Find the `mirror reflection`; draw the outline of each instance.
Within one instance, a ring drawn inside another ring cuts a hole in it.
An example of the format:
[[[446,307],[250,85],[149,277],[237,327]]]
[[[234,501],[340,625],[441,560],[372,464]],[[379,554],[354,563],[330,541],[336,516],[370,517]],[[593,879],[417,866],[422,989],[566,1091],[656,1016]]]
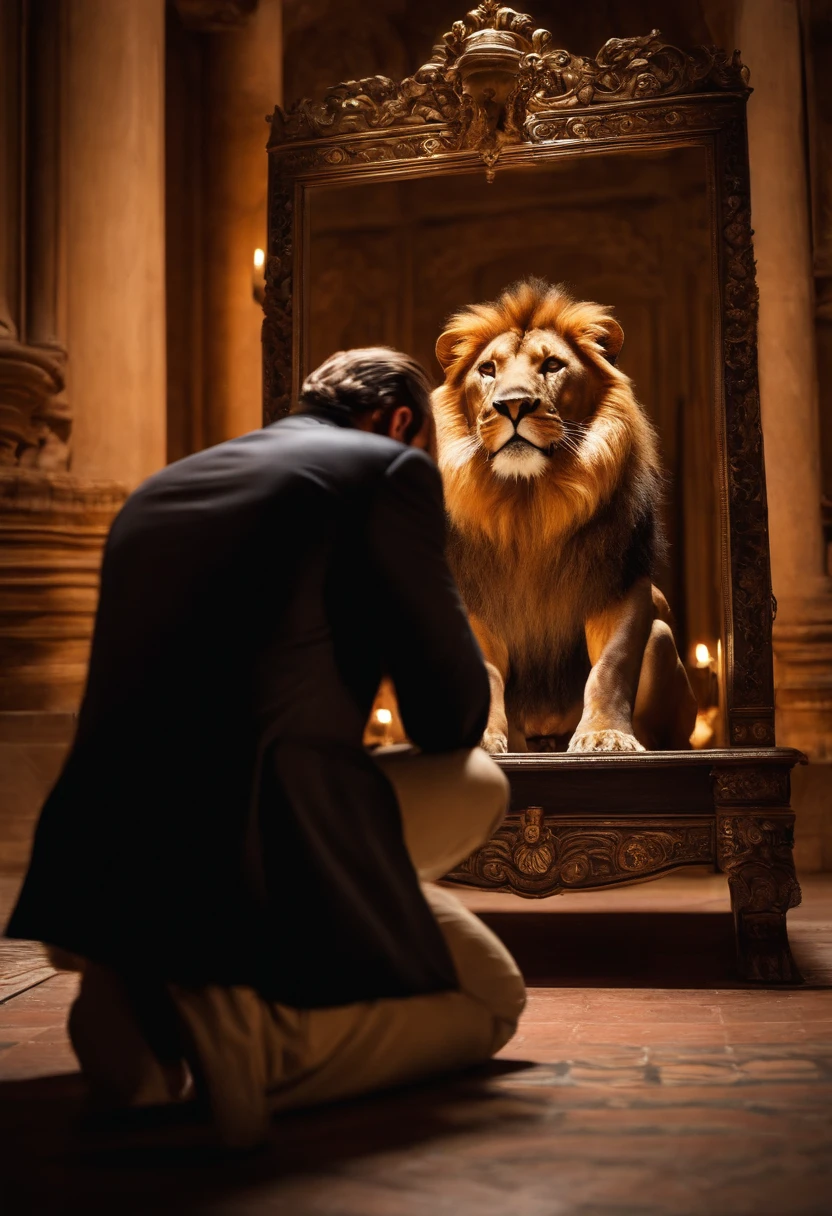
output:
[[[498,172],[493,185],[479,172],[311,188],[308,193],[309,270],[304,331],[304,374],[337,349],[382,344],[413,352],[441,385],[434,400],[454,567],[492,674],[495,706],[485,742],[492,750],[622,750],[721,745],[718,670],[721,610],[718,552],[714,407],[714,276],[706,160],[702,147],[572,158]],[[616,710],[630,683],[633,722]],[[613,659],[624,646],[630,665]]]

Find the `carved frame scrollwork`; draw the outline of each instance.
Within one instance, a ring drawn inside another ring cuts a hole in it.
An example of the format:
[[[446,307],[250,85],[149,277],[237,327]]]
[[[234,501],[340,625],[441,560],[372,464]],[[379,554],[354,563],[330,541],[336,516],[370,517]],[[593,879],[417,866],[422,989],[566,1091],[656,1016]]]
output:
[[[306,237],[305,196],[310,186],[479,170],[491,177],[503,168],[601,152],[697,145],[705,147],[711,175],[712,226],[719,305],[715,322],[714,353],[719,369],[715,423],[720,451],[725,631],[724,681],[729,746],[758,748],[774,745],[772,615],[766,499],[756,353],[757,298],[752,240],[745,112],[749,78],[737,55],[702,47],[686,52],[664,43],[658,30],[639,38],[610,39],[592,60],[555,47],[552,36],[526,15],[488,0],[454,25],[423,67],[400,83],[381,77],[341,82],[319,102],[300,101],[286,111],[278,107],[271,121],[268,247],[263,344],[266,421],[287,412],[303,365],[303,250]]]

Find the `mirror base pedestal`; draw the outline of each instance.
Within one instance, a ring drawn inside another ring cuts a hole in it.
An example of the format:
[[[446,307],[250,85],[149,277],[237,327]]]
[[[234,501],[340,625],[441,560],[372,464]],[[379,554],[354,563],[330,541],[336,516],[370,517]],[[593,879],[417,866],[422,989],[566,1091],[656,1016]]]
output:
[[[789,805],[790,771],[804,757],[788,747],[702,751],[580,755],[517,754],[495,757],[511,782],[511,808],[494,837],[448,874],[443,881],[477,889],[512,893],[525,898],[540,898],[573,890],[599,889],[646,881],[681,867],[704,864],[727,873],[734,915],[739,978],[756,984],[797,984],[803,981],[789,949],[785,915],[801,898],[792,856],[794,816]]]

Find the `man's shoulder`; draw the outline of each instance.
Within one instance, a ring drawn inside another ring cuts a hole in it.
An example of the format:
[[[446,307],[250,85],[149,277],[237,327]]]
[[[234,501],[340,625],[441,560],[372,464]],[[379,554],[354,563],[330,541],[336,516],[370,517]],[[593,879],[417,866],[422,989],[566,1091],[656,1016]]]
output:
[[[129,518],[174,507],[180,512],[189,502],[199,504],[201,509],[219,508],[224,511],[256,501],[282,495],[312,484],[318,493],[339,495],[372,482],[423,485],[438,477],[434,464],[424,453],[384,436],[316,422],[301,416],[290,416],[271,425],[207,449],[167,466],[149,479],[131,495],[122,514],[122,526]]]
[[[348,426],[341,426],[309,414],[300,413],[287,416],[263,428],[262,434],[270,437],[275,442],[314,448],[331,448],[337,450],[358,452],[370,459],[393,459],[405,450],[404,445],[388,437]]]
[[[297,462],[296,467],[303,468],[307,462],[315,469],[325,465],[348,474],[352,468],[382,473],[424,464],[431,469],[434,463],[420,450],[411,448],[389,437],[349,427],[344,427],[323,423],[303,415],[292,415],[265,428],[263,432],[271,437],[272,450],[275,455],[284,450],[287,457]]]

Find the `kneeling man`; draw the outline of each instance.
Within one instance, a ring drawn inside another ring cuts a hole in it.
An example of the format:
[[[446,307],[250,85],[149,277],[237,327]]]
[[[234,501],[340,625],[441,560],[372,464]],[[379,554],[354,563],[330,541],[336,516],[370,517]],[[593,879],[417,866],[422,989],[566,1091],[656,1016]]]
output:
[[[385,347],[335,354],[305,381],[295,414],[271,426],[179,461],[152,477],[133,494],[116,520],[107,543],[88,681],[72,753],[42,812],[28,876],[7,932],[73,955],[84,973],[69,1032],[83,1070],[99,1099],[121,1105],[177,1100],[195,1086],[228,1144],[248,1145],[264,1137],[268,1111],[306,1105],[437,1074],[485,1060],[511,1038],[524,1002],[523,980],[505,947],[447,892],[429,885],[490,836],[504,813],[508,787],[499,769],[478,747],[489,709],[488,677],[445,559],[440,475],[425,450],[430,432],[429,384],[418,363]],[[421,751],[375,759],[362,748],[362,731],[382,674],[394,681],[406,731]]]

